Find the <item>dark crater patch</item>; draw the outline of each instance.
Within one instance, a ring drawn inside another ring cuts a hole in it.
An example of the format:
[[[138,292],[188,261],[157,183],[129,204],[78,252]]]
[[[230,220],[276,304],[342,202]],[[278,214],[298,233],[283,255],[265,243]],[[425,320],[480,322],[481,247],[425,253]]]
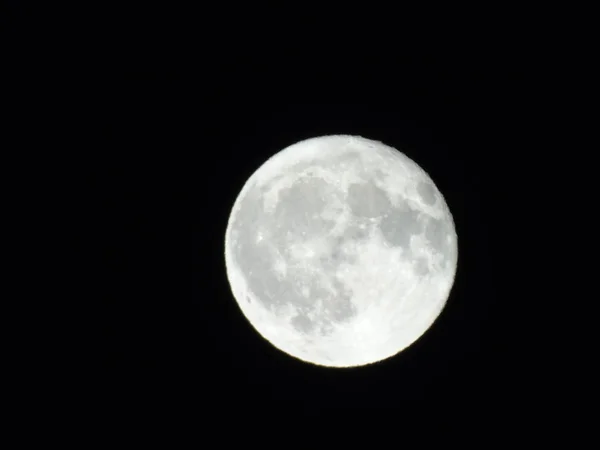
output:
[[[323,308],[325,315],[329,317],[333,322],[340,323],[346,322],[352,319],[356,315],[357,311],[355,306],[352,302],[352,291],[347,288],[339,280],[334,280],[333,283],[337,293],[336,295],[330,295],[328,298],[324,299]]]
[[[441,254],[443,258],[442,263],[443,266],[447,267],[451,260],[452,252],[453,251],[452,244],[447,239],[448,235],[453,232],[451,223],[441,220],[432,219],[427,223],[425,231],[425,237],[433,249]]]
[[[447,237],[450,231],[449,225],[445,221],[434,219],[428,220],[425,230],[425,237],[433,248],[444,255],[449,257],[450,251],[450,245],[447,240]]]
[[[333,226],[333,222],[322,218],[320,215],[324,210],[329,202],[329,198],[333,193],[334,188],[321,179],[315,178],[307,178],[299,180],[290,187],[279,191],[279,199],[272,217],[272,219],[280,229],[288,231],[298,236],[319,234],[327,231]]]
[[[266,214],[262,207],[262,197],[257,194],[257,190],[250,191],[240,204],[240,208],[231,224],[231,235],[236,238],[232,251],[237,265],[248,283],[248,288],[253,295],[252,300],[277,313],[284,311],[287,304],[296,307],[297,313],[292,320],[292,326],[302,333],[324,333],[332,331],[327,325],[328,321],[342,322],[354,316],[356,311],[351,301],[351,294],[339,283],[335,285],[339,295],[335,295],[320,285],[322,281],[300,268],[288,266],[288,271],[285,279],[278,279],[273,266],[275,261],[274,248],[285,253],[287,239],[301,240],[301,230],[309,237],[326,232],[328,224],[322,219],[314,219],[322,210],[327,200],[328,185],[323,180],[313,179],[308,183],[301,181],[288,189],[280,191],[280,200],[273,214]],[[329,264],[338,265],[345,261],[352,261],[351,257],[342,251],[344,240],[365,238],[366,234],[357,227],[350,230],[350,235],[342,238],[332,248],[332,253],[329,257]],[[307,315],[315,309],[318,299],[322,299],[325,311],[322,317],[311,320]],[[310,288],[310,296],[304,297],[301,288],[304,283]],[[264,238],[260,243],[256,240],[259,231],[263,232]],[[296,234],[292,237],[286,236],[288,230]],[[243,300],[250,301],[249,295]]]
[[[379,188],[372,182],[357,184],[351,184],[348,190],[347,201],[354,215],[360,217],[377,218],[390,211],[391,203],[385,192]]]
[[[292,318],[291,323],[294,328],[301,333],[306,334],[312,333],[314,330],[316,325],[304,314],[300,314]]]
[[[424,203],[428,205],[433,205],[436,201],[436,190],[434,186],[430,183],[426,182],[419,182],[417,186],[417,192],[421,198]]]
[[[237,243],[233,249],[235,259],[248,284],[248,287],[256,300],[268,308],[274,308],[287,302],[293,294],[293,286],[278,279],[273,269],[275,259],[271,246],[281,248],[278,239],[277,234],[273,234],[268,216],[264,214],[256,197],[249,196],[242,201],[241,206],[231,226],[237,237]],[[265,237],[262,242],[256,243],[257,234],[259,230],[265,231]]]
[[[422,230],[422,225],[419,220],[420,213],[410,208],[405,204],[392,210],[382,218],[380,225],[381,232],[386,242],[395,247],[400,247],[408,249],[410,244],[410,237],[416,234],[420,234]]]
[[[426,258],[422,257],[418,257],[415,261],[413,265],[415,274],[419,276],[424,276],[429,274],[429,270]]]

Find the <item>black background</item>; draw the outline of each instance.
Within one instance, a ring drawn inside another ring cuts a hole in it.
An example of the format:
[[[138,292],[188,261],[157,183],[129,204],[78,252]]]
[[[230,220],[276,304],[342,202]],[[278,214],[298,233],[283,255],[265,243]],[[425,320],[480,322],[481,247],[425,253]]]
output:
[[[101,375],[96,388],[117,408],[171,407],[180,411],[229,408],[253,415],[255,409],[309,411],[348,408],[464,408],[480,411],[521,408],[537,389],[534,377],[536,329],[524,320],[525,312],[537,308],[538,299],[532,294],[529,267],[536,249],[527,236],[534,231],[531,201],[540,148],[532,143],[536,80],[531,73],[531,52],[500,38],[449,40],[445,33],[400,36],[393,27],[364,28],[362,37],[321,30],[318,38],[300,22],[291,32],[286,23],[275,31],[253,26],[223,34],[185,34],[178,40],[164,38],[179,27],[145,25],[109,45],[97,39],[85,50],[93,53],[75,73],[86,75],[77,81],[80,92],[81,122],[90,151],[89,167],[100,206],[93,211],[94,247],[100,254],[96,285],[101,299],[99,315],[103,318],[95,362]],[[298,140],[326,134],[351,134],[381,141],[406,153],[432,176],[454,215],[459,241],[459,265],[454,288],[442,315],[421,339],[394,358],[362,368],[328,369],[307,364],[285,355],[259,336],[237,308],[225,274],[224,235],[230,210],[246,179],[270,156]]]

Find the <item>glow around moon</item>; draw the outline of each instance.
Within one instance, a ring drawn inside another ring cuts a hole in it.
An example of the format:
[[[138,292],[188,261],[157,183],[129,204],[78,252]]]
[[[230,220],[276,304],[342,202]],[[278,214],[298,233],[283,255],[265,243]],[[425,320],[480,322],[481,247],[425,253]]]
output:
[[[225,256],[227,274],[233,294],[246,318],[261,335],[281,351],[304,361],[324,366],[343,367],[364,365],[391,357],[410,345],[426,332],[444,307],[453,284],[457,265],[457,239],[451,214],[441,194],[429,176],[414,162],[398,151],[382,143],[354,136],[325,136],[299,142],[281,151],[265,162],[246,182],[233,206],[226,231]]]

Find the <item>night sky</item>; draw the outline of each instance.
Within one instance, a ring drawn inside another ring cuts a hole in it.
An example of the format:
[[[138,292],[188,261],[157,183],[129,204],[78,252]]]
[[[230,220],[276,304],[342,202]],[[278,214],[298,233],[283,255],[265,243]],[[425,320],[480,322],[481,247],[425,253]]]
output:
[[[283,37],[279,32],[262,38],[189,36],[168,46],[159,31],[147,41],[134,34],[104,53],[92,79],[83,89],[81,102],[95,105],[87,123],[93,155],[92,174],[101,207],[96,211],[94,241],[102,258],[97,272],[104,322],[96,361],[103,375],[97,387],[119,408],[153,406],[193,411],[229,407],[250,416],[257,409],[309,411],[336,408],[410,408],[420,405],[438,411],[453,411],[453,405],[485,411],[512,405],[534,383],[527,369],[532,363],[526,324],[519,313],[538,301],[515,287],[524,282],[533,250],[525,237],[535,226],[522,215],[530,211],[529,196],[522,194],[528,181],[529,161],[539,156],[529,134],[532,103],[526,54],[506,49],[500,41],[456,43],[439,36],[405,41],[393,33],[362,43],[337,34],[319,43],[293,30]],[[407,154],[429,173],[444,196],[455,219],[459,248],[459,263],[454,287],[443,313],[424,336],[397,357],[363,368],[329,369],[310,365],[283,354],[255,332],[236,305],[225,274],[224,235],[230,210],[246,179],[270,156],[298,140],[326,134],[352,134],[383,142]]]

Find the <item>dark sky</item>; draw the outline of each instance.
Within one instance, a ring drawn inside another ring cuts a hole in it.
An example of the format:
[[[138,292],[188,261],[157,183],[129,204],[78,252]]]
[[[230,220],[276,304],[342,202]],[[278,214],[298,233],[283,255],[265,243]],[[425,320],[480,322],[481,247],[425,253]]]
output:
[[[523,195],[530,165],[523,162],[538,158],[529,133],[532,104],[527,52],[505,47],[499,42],[450,43],[442,36],[395,40],[393,31],[376,42],[334,36],[319,42],[298,34],[251,39],[248,35],[197,37],[167,45],[157,30],[148,41],[132,35],[88,63],[96,71],[83,89],[81,103],[95,105],[87,123],[94,143],[93,175],[100,199],[95,240],[104,262],[98,272],[104,323],[97,362],[105,375],[99,387],[118,405],[160,405],[180,409],[217,408],[226,405],[250,415],[255,407],[329,410],[333,408],[406,408],[409,404],[484,409],[511,404],[534,383],[526,369],[531,360],[527,328],[516,309],[533,308],[536,300],[515,287],[525,280],[526,262],[532,254],[524,236],[535,227],[522,214],[529,210],[529,195]],[[240,313],[230,291],[224,267],[224,235],[230,209],[245,180],[271,155],[300,139],[327,134],[355,134],[386,143],[406,153],[432,176],[454,215],[459,241],[459,265],[455,285],[445,311],[426,335],[397,357],[363,368],[336,370],[307,365],[280,352],[259,336]]]

